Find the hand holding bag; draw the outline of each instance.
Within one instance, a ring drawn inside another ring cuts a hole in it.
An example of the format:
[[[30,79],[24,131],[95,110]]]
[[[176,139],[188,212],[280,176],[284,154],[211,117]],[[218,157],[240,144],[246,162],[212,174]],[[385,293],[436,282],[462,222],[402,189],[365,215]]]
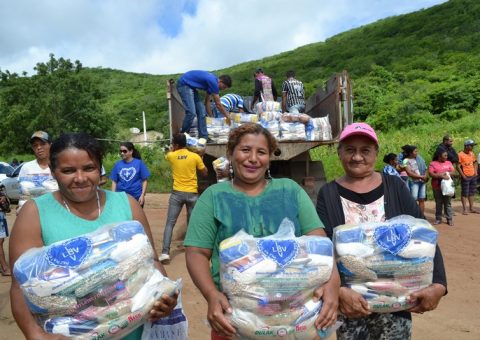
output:
[[[448,177],[448,179],[442,179],[441,182],[441,187],[442,195],[446,196],[450,196],[450,197],[454,196],[455,192],[454,182],[453,181],[449,173],[447,171]]]

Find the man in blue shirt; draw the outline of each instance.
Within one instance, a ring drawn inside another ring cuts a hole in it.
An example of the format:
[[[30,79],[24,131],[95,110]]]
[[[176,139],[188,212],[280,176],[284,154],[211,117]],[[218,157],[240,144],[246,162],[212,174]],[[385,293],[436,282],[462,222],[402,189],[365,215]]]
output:
[[[222,75],[218,78],[210,72],[198,70],[193,70],[187,72],[181,76],[177,83],[177,89],[184,105],[185,109],[185,115],[182,126],[181,132],[189,132],[192,124],[195,117],[197,117],[199,137],[208,139],[208,134],[206,126],[206,106],[210,101],[210,96],[212,96],[216,107],[226,119],[229,124],[229,119],[228,115],[221,103],[218,91],[226,89],[231,87],[232,83],[230,76],[226,75]],[[199,97],[198,90],[202,90],[206,91],[204,104]]]
[[[229,93],[221,97],[220,101],[227,114],[231,112],[237,113],[244,112],[244,102],[241,96],[237,94],[233,94]],[[222,118],[221,112],[217,108],[214,102],[212,102],[210,108],[211,109],[209,112],[209,106],[207,106],[208,115],[217,118]]]

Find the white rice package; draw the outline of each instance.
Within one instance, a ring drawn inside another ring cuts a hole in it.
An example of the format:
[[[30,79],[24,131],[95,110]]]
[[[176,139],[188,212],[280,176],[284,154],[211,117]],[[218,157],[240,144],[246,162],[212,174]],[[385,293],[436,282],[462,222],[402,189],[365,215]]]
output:
[[[206,117],[206,124],[207,128],[208,136],[214,143],[222,144],[227,143],[230,130],[230,126],[226,122],[226,120],[223,116],[222,118]]]
[[[47,174],[30,174],[26,175],[22,175],[19,179],[20,194],[21,195],[20,199],[25,201],[31,199],[31,198],[40,196],[48,192],[53,192],[58,190],[58,185],[55,179],[51,175]]]
[[[405,215],[400,215],[385,222],[367,223],[356,225],[345,225],[335,228],[333,237],[337,258],[337,265],[344,281],[350,288],[363,295],[373,312],[387,313],[409,309],[416,304],[408,300],[408,296],[413,292],[424,288],[432,284],[433,268],[433,259],[435,255],[438,234],[428,221]]]
[[[311,118],[305,126],[306,140],[311,141],[323,141],[332,140],[332,130],[331,125],[329,121],[328,115],[323,117]]]
[[[38,323],[46,332],[60,334],[76,339],[117,339],[123,337],[145,322],[154,303],[163,294],[172,295],[181,288],[181,281],[175,282],[165,277],[153,266],[153,250],[141,224],[136,221],[128,221],[105,226],[91,233],[62,241],[40,248],[32,248],[17,259],[14,268],[14,275],[19,283],[30,310]]]
[[[321,302],[312,300],[314,291],[330,279],[333,265],[333,245],[327,237],[309,236],[295,237],[293,223],[285,218],[275,235],[256,239],[242,230],[219,244],[220,267],[220,275],[223,292],[227,295],[234,310],[230,318],[240,338],[261,339],[279,337],[283,339],[313,339],[317,333],[314,324],[316,318],[321,309]]]

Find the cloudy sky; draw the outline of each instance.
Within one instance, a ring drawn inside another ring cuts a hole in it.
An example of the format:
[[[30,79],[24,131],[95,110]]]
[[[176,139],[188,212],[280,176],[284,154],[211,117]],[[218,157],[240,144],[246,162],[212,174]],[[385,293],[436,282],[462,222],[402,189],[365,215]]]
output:
[[[25,70],[31,75],[36,62],[48,62],[49,54],[80,61],[84,66],[111,68],[127,71],[160,74],[180,73],[192,69],[216,70],[250,60],[260,59],[310,43],[322,41],[338,33],[376,21],[382,18],[411,12],[447,1],[443,0],[224,0],[0,0],[0,70],[20,73]]]

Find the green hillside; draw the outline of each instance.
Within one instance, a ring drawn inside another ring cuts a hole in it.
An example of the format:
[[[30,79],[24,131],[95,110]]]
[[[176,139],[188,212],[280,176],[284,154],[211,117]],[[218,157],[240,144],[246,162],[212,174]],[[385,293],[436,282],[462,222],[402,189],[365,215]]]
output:
[[[335,36],[322,43],[312,44],[260,60],[247,62],[220,70],[214,70],[216,74],[231,74],[235,85],[229,91],[251,96],[253,89],[252,75],[254,69],[260,66],[272,77],[279,89],[287,69],[296,69],[298,79],[304,81],[309,95],[334,73],[345,69],[349,72],[354,84],[354,111],[356,120],[366,120],[382,130],[397,129],[405,126],[431,124],[439,119],[450,121],[473,112],[478,108],[480,96],[480,52],[480,2],[473,0],[452,0],[447,3],[406,15],[388,18]],[[103,107],[120,117],[126,127],[144,110],[147,114],[147,122],[150,128],[161,129],[166,123],[165,81],[178,75],[157,76],[144,74],[135,74],[105,69],[89,69],[107,93]]]
[[[253,70],[260,65],[280,89],[286,70],[295,69],[299,80],[304,80],[308,96],[334,73],[346,69],[352,78],[354,95],[354,116],[356,120],[365,120],[384,132],[414,126],[422,126],[439,122],[450,122],[469,116],[478,110],[480,95],[479,56],[480,48],[480,2],[473,0],[452,0],[447,3],[406,15],[387,18],[371,24],[336,35],[324,42],[312,44],[259,60],[246,62],[221,70],[211,70],[218,74],[231,74],[234,84],[229,91],[250,96],[253,91]],[[54,126],[60,129],[84,129],[98,137],[118,138],[126,128],[134,126],[141,128],[141,113],[145,110],[148,128],[167,133],[168,120],[165,83],[170,78],[178,78],[178,75],[161,75],[139,74],[103,68],[80,68],[59,74],[63,64],[52,59],[38,69],[44,73],[27,78],[0,71],[0,113],[10,118],[0,121],[0,128],[7,132],[8,142],[0,143],[0,151],[19,152],[23,150],[12,150],[11,145],[25,145],[19,136],[21,131]],[[63,95],[65,91],[85,91],[82,102]],[[88,119],[70,119],[85,115],[84,111],[89,113]],[[59,79],[65,83],[58,87]]]

